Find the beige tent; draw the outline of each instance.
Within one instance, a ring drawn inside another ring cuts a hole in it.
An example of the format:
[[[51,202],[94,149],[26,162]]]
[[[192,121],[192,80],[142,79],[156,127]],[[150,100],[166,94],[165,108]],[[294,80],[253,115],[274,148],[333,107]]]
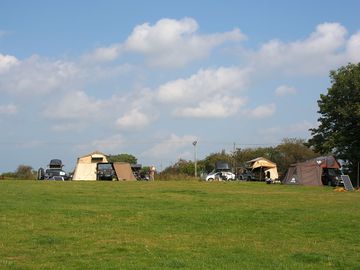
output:
[[[77,163],[73,177],[73,180],[90,180],[95,181],[97,178],[96,172],[97,168],[97,164],[100,163],[108,162],[105,154],[104,154],[100,152],[96,151],[86,155],[78,158]]]
[[[121,162],[114,162],[113,165],[114,169],[116,173],[117,179],[120,180],[135,181],[136,179],[132,171],[131,167],[129,163]]]
[[[256,158],[247,162],[252,170],[257,169],[259,168],[264,170],[265,174],[266,175],[269,171],[271,180],[279,179],[278,178],[278,174],[277,167],[276,163],[274,163],[262,157],[258,157],[260,158]]]

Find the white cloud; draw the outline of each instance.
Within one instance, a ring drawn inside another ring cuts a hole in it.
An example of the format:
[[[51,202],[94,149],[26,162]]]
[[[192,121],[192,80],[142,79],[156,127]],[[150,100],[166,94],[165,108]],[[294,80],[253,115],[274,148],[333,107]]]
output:
[[[2,114],[13,115],[18,113],[18,109],[17,106],[11,103],[11,104],[4,105],[0,105],[0,115]]]
[[[360,61],[360,31],[355,34],[351,36],[347,43],[347,54],[350,62],[356,63]]]
[[[314,124],[309,122],[309,121],[304,120],[304,121],[290,125],[288,128],[285,129],[287,130],[291,133],[296,133],[294,134],[303,133],[309,133],[309,129],[314,128],[315,125]]]
[[[196,74],[187,79],[180,79],[168,82],[162,85],[158,88],[158,97],[161,102],[172,103],[193,103],[208,97],[231,92],[234,91],[242,91],[247,81],[249,70],[236,67],[225,68],[224,66],[217,69],[207,69],[198,71]]]
[[[74,63],[60,60],[54,61],[45,60],[35,55],[21,62],[12,58],[11,62],[14,67],[8,72],[6,74],[0,75],[0,91],[5,91],[13,94],[24,95],[41,95],[53,92],[60,89],[65,89],[73,80],[78,73],[78,69]]]
[[[0,74],[10,70],[13,67],[17,65],[19,65],[20,61],[15,57],[11,55],[5,55],[0,53]]]
[[[92,141],[89,146],[92,148],[90,149],[100,149],[100,151],[103,151],[109,153],[116,153],[120,152],[121,148],[126,144],[126,140],[124,139],[122,135],[114,135],[107,138],[104,138]]]
[[[281,42],[280,40],[272,40],[262,45],[260,50],[253,55],[253,65],[259,68],[277,68],[282,70],[286,73],[293,74],[301,73],[302,74],[315,74],[327,72],[331,68],[345,62],[345,55],[343,51],[346,44],[346,37],[347,31],[340,23],[324,23],[317,26],[315,31],[306,39],[288,43]]]
[[[105,101],[99,100],[93,97],[88,96],[85,92],[81,91],[77,91],[75,92],[71,92],[65,95],[62,99],[48,105],[43,112],[43,116],[50,119],[70,120],[91,119],[98,119],[99,115],[104,115],[107,103]]]
[[[157,144],[148,150],[142,153],[142,156],[145,156],[151,158],[155,158],[159,159],[164,158],[169,158],[173,159],[174,157],[178,156],[180,151],[182,151],[185,147],[188,148],[193,148],[192,143],[193,141],[198,140],[196,136],[190,135],[178,136],[174,134],[171,134],[168,138]]]
[[[121,128],[128,129],[141,129],[147,126],[152,122],[154,121],[154,117],[148,114],[142,112],[137,108],[135,108],[126,113],[116,121],[117,125]]]
[[[249,115],[254,118],[266,118],[270,117],[275,114],[276,110],[276,105],[272,103],[271,104],[263,105],[261,105],[252,110],[249,111]]]
[[[296,93],[297,92],[296,88],[291,86],[286,85],[282,85],[278,87],[277,87],[275,91],[275,94],[278,96],[292,95]]]
[[[245,103],[245,99],[224,96],[224,97],[219,96],[215,96],[213,99],[202,101],[195,107],[187,107],[176,110],[174,114],[181,117],[206,118],[224,118],[232,115],[236,113],[242,104],[243,105]]]
[[[86,54],[81,58],[85,61],[94,62],[106,62],[113,61],[118,58],[118,57],[121,52],[121,44],[115,44],[107,47],[101,47],[97,48],[93,51],[90,53]]]
[[[132,33],[125,42],[124,46],[126,50],[141,53],[145,55],[149,64],[154,66],[171,67],[181,67],[192,61],[208,56],[212,49],[228,41],[239,41],[245,39],[245,36],[241,33],[239,29],[234,29],[233,31],[208,35],[201,35],[197,33],[198,25],[194,19],[190,18],[184,18],[180,20],[168,19],[161,19],[152,27],[148,22],[135,27]]]

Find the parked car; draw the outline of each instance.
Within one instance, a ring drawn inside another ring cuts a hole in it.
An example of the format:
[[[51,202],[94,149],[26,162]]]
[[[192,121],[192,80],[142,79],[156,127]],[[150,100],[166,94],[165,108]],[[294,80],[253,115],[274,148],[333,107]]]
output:
[[[237,175],[237,179],[242,180],[251,181],[256,179],[255,175],[254,174],[251,170],[247,170],[247,169],[245,170],[241,173]]]
[[[59,159],[52,159],[49,164],[47,169],[39,168],[37,176],[38,181],[39,180],[60,180],[62,181],[71,179],[69,174],[64,171],[62,161]]]
[[[109,180],[111,181],[115,179],[116,177],[115,171],[112,163],[98,163],[97,166],[97,180]]]
[[[338,169],[328,168],[324,168],[323,170],[322,177],[322,181],[323,185],[334,186],[342,186],[344,185],[343,181],[341,177],[342,172]]]
[[[217,180],[221,181],[223,180],[227,181],[231,180],[235,180],[235,174],[231,172],[227,171],[222,171],[218,172],[213,172],[206,176],[206,181],[212,181]]]

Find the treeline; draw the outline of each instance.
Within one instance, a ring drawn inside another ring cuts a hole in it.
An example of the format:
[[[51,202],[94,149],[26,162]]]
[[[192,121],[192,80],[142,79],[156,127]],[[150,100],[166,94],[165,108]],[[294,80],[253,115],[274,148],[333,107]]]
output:
[[[9,179],[28,180],[35,180],[37,177],[37,171],[33,170],[34,169],[30,166],[26,165],[19,165],[15,172],[7,172],[3,173],[0,175],[0,179],[4,180]]]
[[[219,161],[226,161],[232,166],[234,170],[245,167],[245,163],[248,161],[258,157],[263,157],[277,164],[279,175],[280,177],[285,174],[289,166],[294,163],[303,161],[317,157],[319,155],[306,145],[306,140],[295,138],[284,138],[280,144],[274,147],[243,148],[245,149],[238,148],[231,153],[227,153],[223,150],[218,153],[212,153],[202,160],[197,161],[197,170],[200,176],[201,173],[206,174],[212,171],[216,162]],[[194,176],[195,170],[194,161],[181,159],[174,164],[168,167],[162,172],[160,177],[165,180],[171,178],[171,176],[178,175],[182,176],[181,178]]]

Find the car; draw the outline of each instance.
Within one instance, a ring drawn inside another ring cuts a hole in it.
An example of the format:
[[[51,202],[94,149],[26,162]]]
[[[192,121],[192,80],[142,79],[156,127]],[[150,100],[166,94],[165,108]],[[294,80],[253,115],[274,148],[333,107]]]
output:
[[[59,159],[52,159],[49,164],[47,169],[39,168],[37,175],[37,179],[40,180],[58,180],[62,181],[71,179],[70,175],[63,170],[63,165],[61,160]]]
[[[205,179],[207,181],[212,181],[216,180],[220,181],[224,180],[227,181],[231,180],[235,180],[235,174],[229,171],[221,171],[217,172],[213,172],[207,175]]]
[[[243,172],[237,175],[237,179],[242,180],[251,181],[256,179],[256,178],[252,171],[250,170],[244,170]]]
[[[340,170],[338,169],[328,168],[324,168],[323,170],[322,177],[322,181],[323,185],[334,186],[332,187],[339,186],[344,186],[344,183],[341,177],[342,174]]]
[[[97,180],[109,180],[111,181],[115,179],[116,177],[115,171],[112,163],[98,163],[97,166]]]

